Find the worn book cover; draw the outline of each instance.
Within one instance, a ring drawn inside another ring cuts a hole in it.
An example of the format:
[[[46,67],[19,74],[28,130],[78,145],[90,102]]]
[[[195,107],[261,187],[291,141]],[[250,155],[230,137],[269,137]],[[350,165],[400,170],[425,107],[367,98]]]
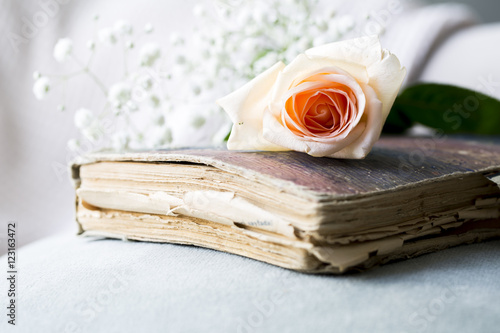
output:
[[[340,273],[364,269],[391,261],[403,259],[461,244],[476,242],[500,236],[500,145],[455,139],[391,137],[381,139],[365,160],[346,160],[314,157],[296,152],[238,152],[221,149],[195,149],[116,153],[100,152],[82,156],[71,167],[76,189],[76,217],[82,235],[95,235],[141,241],[165,242],[196,245],[245,256],[283,267],[311,273]]]

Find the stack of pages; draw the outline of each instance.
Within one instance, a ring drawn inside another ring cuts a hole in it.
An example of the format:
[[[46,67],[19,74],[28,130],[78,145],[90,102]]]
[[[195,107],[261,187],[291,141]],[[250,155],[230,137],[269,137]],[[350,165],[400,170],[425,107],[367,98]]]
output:
[[[465,243],[472,243],[500,236],[500,145],[456,140],[391,137],[381,139],[365,160],[344,160],[314,157],[296,152],[237,152],[220,149],[163,150],[144,152],[112,153],[100,152],[81,157],[71,166],[76,188],[76,217],[83,235],[101,236],[131,240],[188,244],[229,252],[295,270],[314,273],[340,273],[364,269],[391,261],[403,259]]]

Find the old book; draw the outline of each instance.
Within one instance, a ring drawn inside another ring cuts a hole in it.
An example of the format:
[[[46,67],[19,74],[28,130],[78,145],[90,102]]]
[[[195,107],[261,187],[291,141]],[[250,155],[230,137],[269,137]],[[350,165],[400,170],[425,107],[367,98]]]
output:
[[[500,145],[459,140],[392,137],[381,139],[365,160],[343,160],[313,157],[297,152],[240,152],[204,149],[116,153],[95,153],[82,157],[71,166],[76,187],[76,216],[82,235],[97,235],[131,240],[188,244],[229,252],[295,270],[314,273],[339,273],[364,269],[391,261],[403,259],[461,244],[476,242],[500,236]]]

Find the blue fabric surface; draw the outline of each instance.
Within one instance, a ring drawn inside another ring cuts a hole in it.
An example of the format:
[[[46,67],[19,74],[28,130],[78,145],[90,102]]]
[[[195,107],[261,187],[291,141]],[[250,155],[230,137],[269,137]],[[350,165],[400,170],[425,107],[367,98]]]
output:
[[[18,315],[16,328],[8,324],[3,313],[0,332],[320,332],[498,332],[500,325],[500,241],[458,247],[406,261],[379,267],[364,273],[345,276],[315,276],[293,272],[239,256],[189,246],[81,238],[71,235],[62,235],[39,241],[18,250]],[[0,289],[2,295],[7,289],[6,278],[1,278]],[[5,268],[7,259],[4,255],[0,261]]]

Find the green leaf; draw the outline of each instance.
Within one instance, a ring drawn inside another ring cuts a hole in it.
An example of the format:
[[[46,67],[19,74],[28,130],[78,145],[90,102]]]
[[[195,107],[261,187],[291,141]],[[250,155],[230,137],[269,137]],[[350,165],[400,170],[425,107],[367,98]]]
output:
[[[459,133],[467,133],[489,135],[500,135],[500,101],[475,91],[454,86],[438,84],[419,84],[408,88],[397,97],[385,124],[383,131],[387,133],[402,133],[416,123],[433,128],[441,132],[450,134]]]

